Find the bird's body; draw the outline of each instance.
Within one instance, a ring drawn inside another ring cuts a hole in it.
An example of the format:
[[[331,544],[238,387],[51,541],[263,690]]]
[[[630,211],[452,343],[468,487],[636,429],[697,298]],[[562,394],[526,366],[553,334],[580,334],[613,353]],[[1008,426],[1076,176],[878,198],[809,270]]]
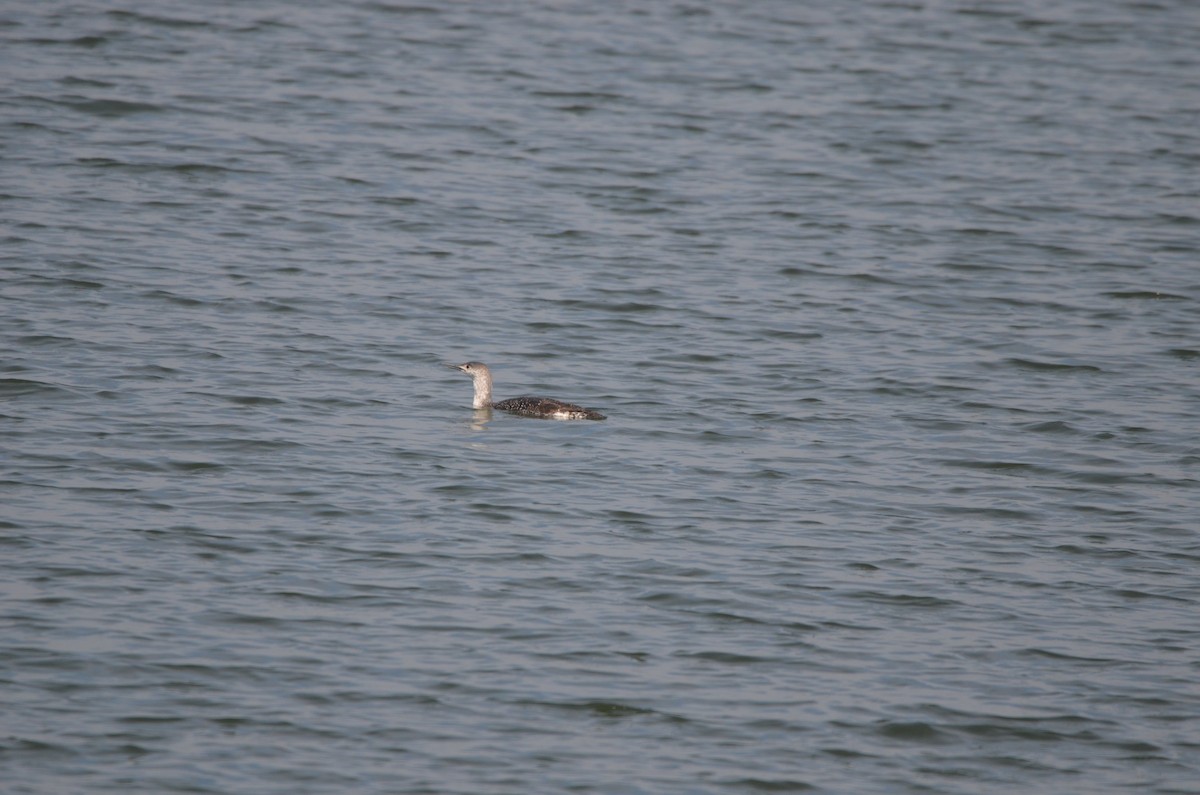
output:
[[[473,407],[477,409],[493,408],[522,416],[548,419],[571,420],[581,419],[600,420],[606,419],[605,415],[591,409],[551,398],[524,396],[497,402],[492,402],[492,378],[489,368],[481,362],[469,362],[462,364],[448,366],[462,371],[472,376],[474,381],[474,396]]]

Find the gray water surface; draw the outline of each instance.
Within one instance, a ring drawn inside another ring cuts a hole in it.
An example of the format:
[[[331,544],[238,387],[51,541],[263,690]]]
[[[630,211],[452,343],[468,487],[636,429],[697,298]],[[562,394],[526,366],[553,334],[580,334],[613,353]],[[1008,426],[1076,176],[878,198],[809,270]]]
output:
[[[0,307],[0,776],[5,794],[154,793],[1196,793],[1200,789],[1200,7],[1193,2],[667,3],[15,3],[0,8]],[[472,359],[492,365],[498,398],[542,393],[603,410],[607,422],[550,422],[472,411],[470,380],[442,365]]]

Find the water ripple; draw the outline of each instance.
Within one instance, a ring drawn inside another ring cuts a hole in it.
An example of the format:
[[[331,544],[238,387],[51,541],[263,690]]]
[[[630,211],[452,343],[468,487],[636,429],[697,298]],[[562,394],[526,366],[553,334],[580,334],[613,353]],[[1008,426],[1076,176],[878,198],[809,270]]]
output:
[[[1007,790],[1176,793],[1194,788],[1197,528],[1196,252],[1195,19],[1186,3],[941,8],[892,3],[724,6],[495,4],[484,15],[468,5],[233,5],[200,13],[168,0],[99,9],[17,1],[4,10],[4,145],[0,517],[0,671],[10,729],[0,748],[8,791],[268,792],[283,786],[323,792],[998,792]],[[498,397],[541,393],[605,408],[607,423],[545,423],[471,409],[471,385],[441,365],[471,358],[493,365]]]

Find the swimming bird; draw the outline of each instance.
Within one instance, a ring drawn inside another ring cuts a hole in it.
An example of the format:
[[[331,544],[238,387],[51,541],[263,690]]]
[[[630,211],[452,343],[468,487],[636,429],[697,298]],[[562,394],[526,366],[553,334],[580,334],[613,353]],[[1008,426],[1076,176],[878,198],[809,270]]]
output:
[[[451,364],[446,366],[459,370],[472,376],[474,383],[474,397],[473,408],[478,409],[492,408],[527,417],[566,420],[586,419],[593,420],[605,420],[605,416],[599,412],[573,404],[550,398],[527,396],[518,397],[498,402],[492,402],[492,378],[489,368],[481,362],[468,362],[461,364]]]

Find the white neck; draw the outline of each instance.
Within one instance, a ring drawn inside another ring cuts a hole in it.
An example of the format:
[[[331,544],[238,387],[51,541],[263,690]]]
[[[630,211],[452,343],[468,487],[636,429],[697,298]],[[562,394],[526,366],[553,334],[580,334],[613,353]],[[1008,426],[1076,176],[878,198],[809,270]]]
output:
[[[483,370],[473,374],[474,380],[474,395],[473,408],[478,409],[490,408],[492,403],[492,380],[489,371]]]

